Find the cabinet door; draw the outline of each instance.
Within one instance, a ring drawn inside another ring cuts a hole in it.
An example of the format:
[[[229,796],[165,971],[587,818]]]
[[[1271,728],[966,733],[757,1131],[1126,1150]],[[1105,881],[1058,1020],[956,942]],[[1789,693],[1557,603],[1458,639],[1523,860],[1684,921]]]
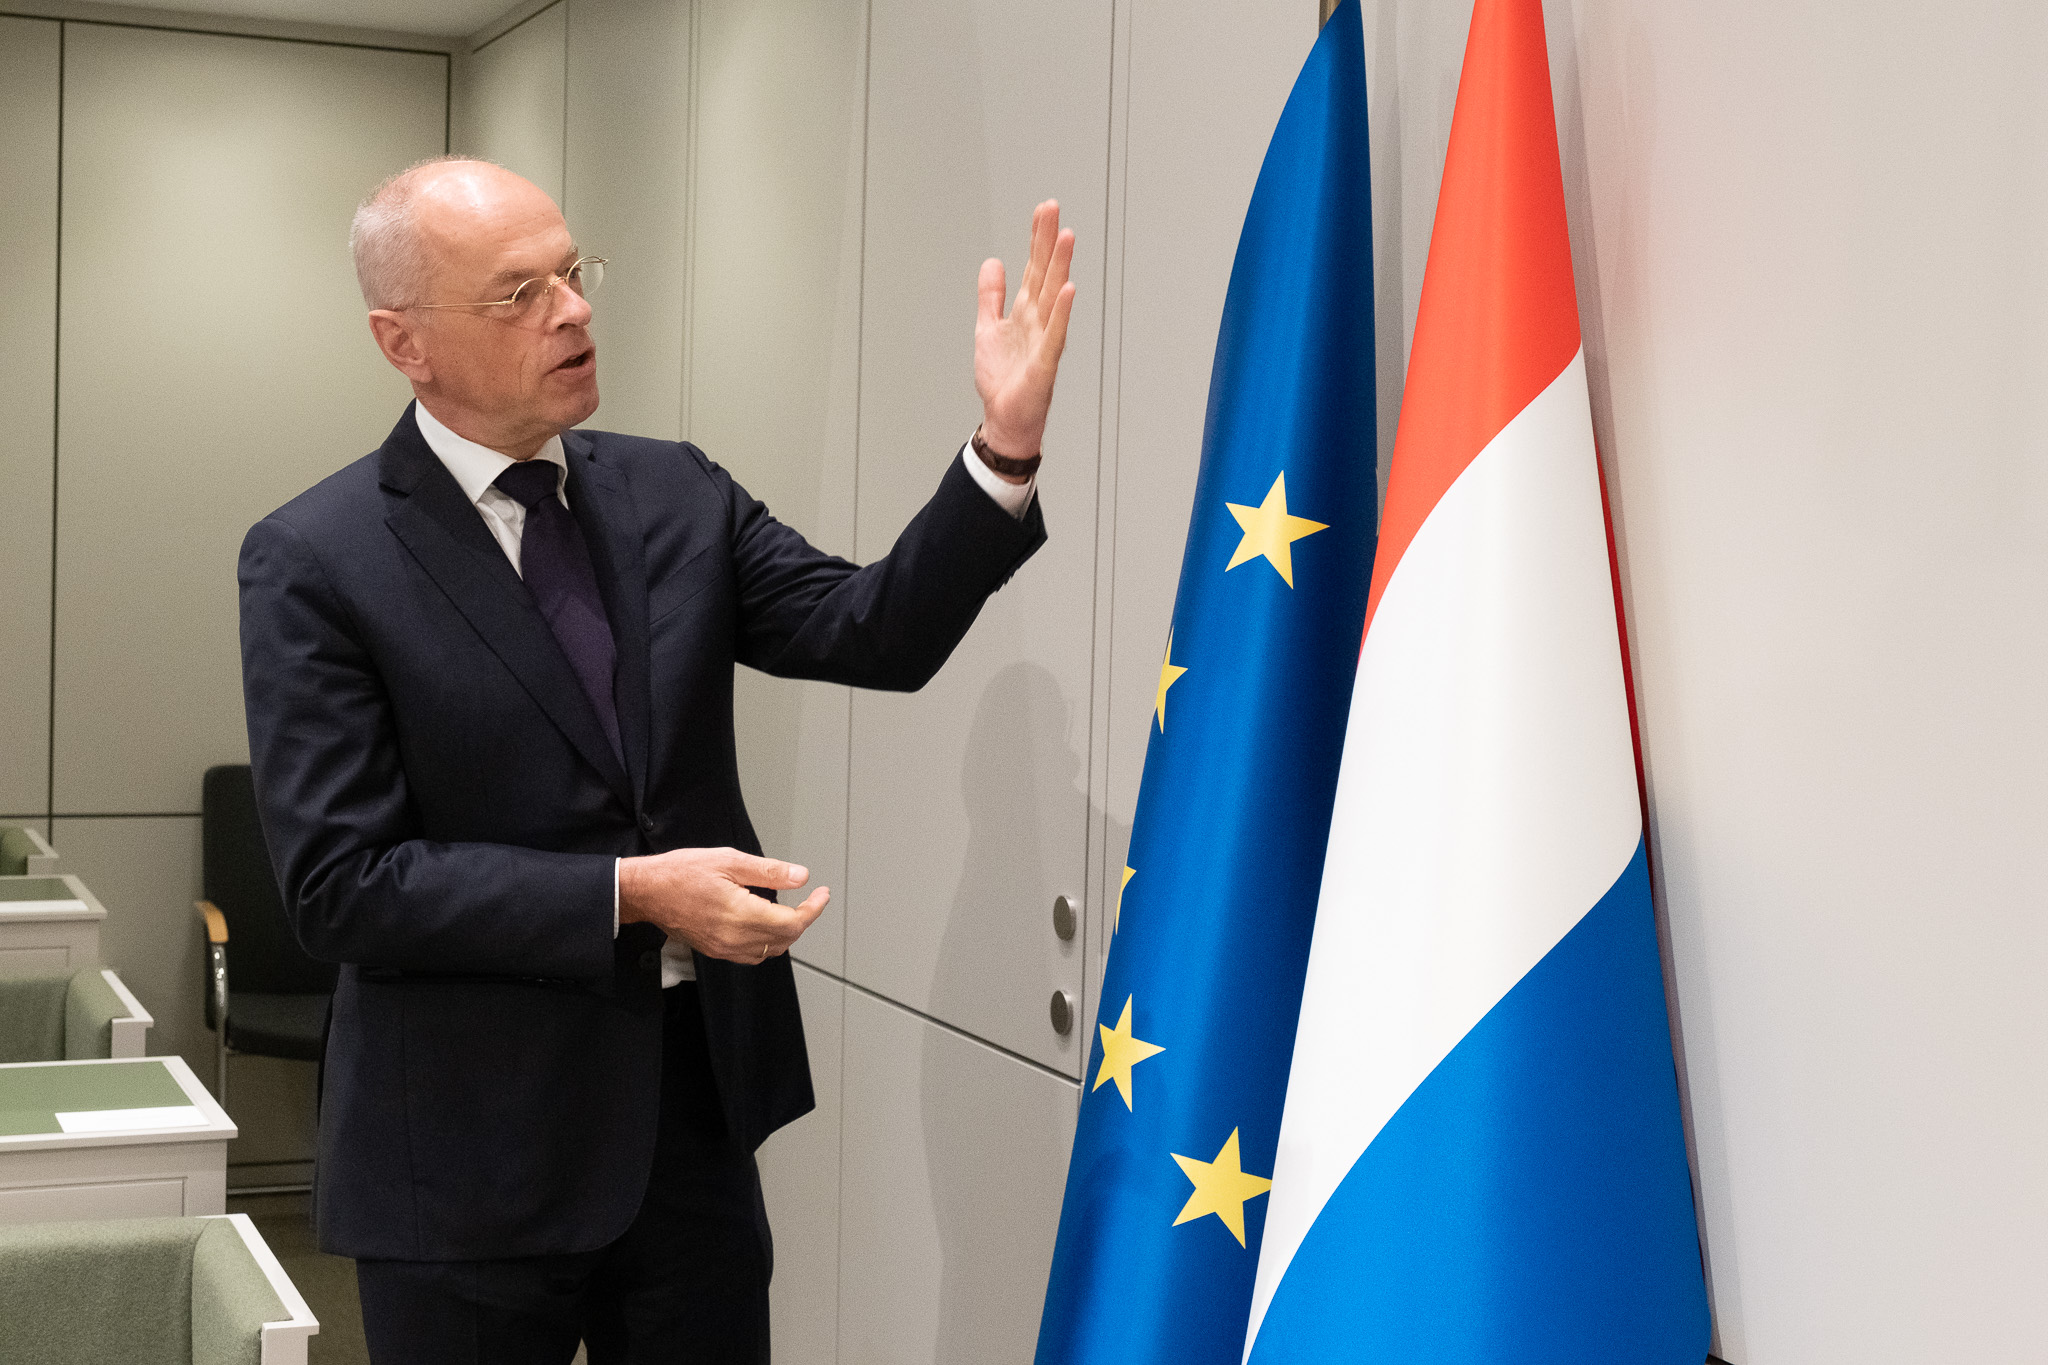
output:
[[[927,498],[980,419],[971,363],[977,266],[991,254],[1006,260],[1012,292],[1022,277],[1032,204],[1056,196],[1077,236],[1078,295],[1039,481],[1051,542],[994,598],[940,677],[915,696],[856,693],[853,701],[847,972],[853,980],[1013,1050],[1078,1076],[1081,1029],[1057,1035],[1047,1021],[1050,992],[1064,989],[1081,1005],[1081,941],[1056,938],[1050,909],[1056,894],[1080,896],[1087,862],[1087,770],[1109,86],[1109,6],[1065,0],[1024,9],[995,0],[876,0],[872,10],[857,546],[862,558],[878,557]]]
[[[436,55],[77,24],[66,37],[55,734],[57,810],[81,813],[196,811],[203,768],[245,756],[235,565],[245,529],[301,490],[380,444],[411,394],[371,342],[345,242],[355,203],[386,175],[444,146],[446,59]]]
[[[10,263],[7,303],[0,311],[0,815],[32,815],[47,811],[52,504],[53,489],[60,54],[60,24],[44,20],[0,18],[0,259]]]
[[[866,21],[861,0],[699,0],[696,41],[699,45],[688,403],[690,437],[778,516],[822,549],[849,557],[854,551],[855,418],[858,390]],[[735,681],[735,718],[744,796],[766,852],[805,864],[836,900],[794,949],[795,956],[838,974],[843,968],[849,694],[839,686],[774,679],[743,669]]]
[[[839,1360],[846,1365],[1025,1365],[1033,1356],[1078,1107],[1079,1085],[851,988],[846,993],[843,1117]]]

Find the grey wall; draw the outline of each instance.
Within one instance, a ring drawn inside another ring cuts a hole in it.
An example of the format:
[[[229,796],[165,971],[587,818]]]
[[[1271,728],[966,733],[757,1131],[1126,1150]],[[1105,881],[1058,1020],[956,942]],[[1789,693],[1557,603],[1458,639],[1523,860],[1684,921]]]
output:
[[[0,649],[0,809],[49,822],[54,843],[109,908],[105,954],[157,1019],[151,1050],[181,1053],[209,1078],[213,1043],[200,1018],[201,950],[191,903],[199,891],[199,783],[205,766],[246,760],[233,566],[243,530],[275,506],[377,443],[408,395],[368,342],[345,245],[352,204],[383,175],[444,146],[448,60],[445,54],[90,22],[0,18],[0,248],[15,278],[0,323],[0,465],[7,487],[0,554],[7,646]],[[235,1162],[299,1161],[310,1155],[311,1066],[237,1062],[236,1114],[249,1134],[230,1155]]]

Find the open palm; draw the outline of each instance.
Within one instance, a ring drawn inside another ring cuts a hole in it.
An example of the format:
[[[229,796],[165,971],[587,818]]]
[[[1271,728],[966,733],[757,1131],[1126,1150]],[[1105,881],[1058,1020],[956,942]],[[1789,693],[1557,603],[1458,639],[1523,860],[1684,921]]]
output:
[[[1006,279],[1003,261],[993,257],[983,263],[979,278],[979,308],[975,337],[975,380],[984,407],[983,438],[995,453],[1019,459],[1040,453],[1043,432],[1070,317],[1076,288],[1069,280],[1075,234],[1059,229],[1059,205],[1051,199],[1038,205],[1033,214],[1030,257],[1014,304],[1005,317]]]

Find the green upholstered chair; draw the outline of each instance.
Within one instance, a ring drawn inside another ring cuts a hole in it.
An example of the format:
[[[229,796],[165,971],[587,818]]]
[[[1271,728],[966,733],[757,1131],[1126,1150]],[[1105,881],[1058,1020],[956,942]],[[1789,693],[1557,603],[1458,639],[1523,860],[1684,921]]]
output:
[[[35,829],[28,827],[0,826],[0,876],[44,876],[57,874],[59,860],[55,851]]]
[[[248,1054],[314,1061],[321,1056],[327,1012],[338,974],[337,965],[316,961],[302,950],[288,921],[258,818],[250,768],[245,764],[208,768],[202,782],[202,900],[197,905],[208,939],[206,1024],[217,1033],[216,1099],[227,1106],[229,1055]]]
[[[69,1221],[0,1227],[0,1360],[40,1365],[303,1365],[319,1324],[245,1214],[202,1217]]]
[[[153,1019],[111,969],[93,967],[61,975],[34,975],[0,979],[0,1063],[32,1062],[143,1056]]]

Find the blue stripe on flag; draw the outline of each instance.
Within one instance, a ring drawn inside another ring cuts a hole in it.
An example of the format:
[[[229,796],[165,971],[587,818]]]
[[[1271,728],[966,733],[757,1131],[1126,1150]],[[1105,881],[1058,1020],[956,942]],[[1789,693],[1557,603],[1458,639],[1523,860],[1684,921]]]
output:
[[[1451,1051],[1372,1142],[1316,1219],[1278,1287],[1251,1354],[1251,1365],[1361,1362],[1418,1365],[1698,1365],[1708,1348],[1709,1326],[1645,854],[1642,845],[1603,900]]]

